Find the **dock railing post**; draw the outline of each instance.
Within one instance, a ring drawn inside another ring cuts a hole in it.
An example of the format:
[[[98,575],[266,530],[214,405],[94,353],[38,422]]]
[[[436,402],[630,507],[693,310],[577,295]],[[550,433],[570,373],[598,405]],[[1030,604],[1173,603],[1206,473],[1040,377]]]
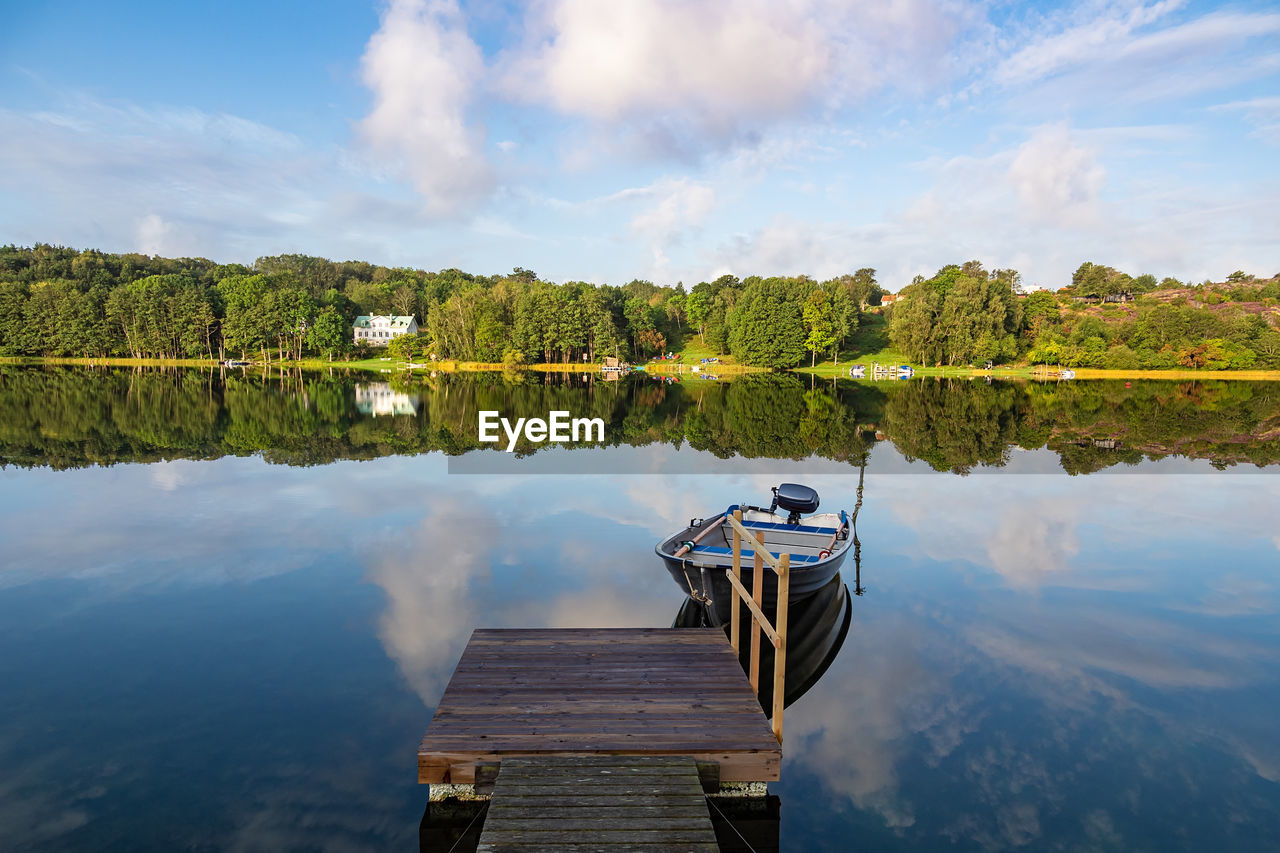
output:
[[[735,510],[732,517],[736,523],[731,524],[733,531],[733,545],[732,574],[738,581],[738,585],[730,584],[731,590],[730,641],[735,654],[739,653],[740,645],[740,622],[738,598],[738,589],[741,585],[741,555],[742,537],[740,532],[742,516],[741,510]]]
[[[759,671],[760,631],[764,632],[775,648],[773,681],[772,726],[775,737],[782,743],[783,706],[785,699],[786,635],[789,588],[790,553],[784,552],[775,557],[765,546],[762,532],[749,532],[742,523],[742,512],[737,511],[725,517],[734,531],[732,565],[726,574],[730,584],[731,619],[730,640],[735,653],[740,655],[739,597],[746,606],[752,619],[752,638],[748,674],[752,690],[759,698]],[[763,566],[766,562],[778,576],[778,586],[774,625],[762,610]],[[748,537],[754,544],[754,563],[753,590],[749,594],[741,580],[741,551],[743,539]]]
[[[753,554],[753,575],[752,598],[757,608],[762,610],[764,564],[762,553],[765,549],[763,532],[757,531],[754,537]],[[759,680],[761,636],[759,623],[753,617],[751,621],[750,642],[749,681],[754,692],[759,696]]]
[[[778,573],[778,590],[775,619],[776,632],[778,639],[775,649],[773,681],[773,708],[771,716],[773,731],[779,743],[782,744],[782,734],[785,688],[786,649],[789,595],[789,553],[782,553]]]

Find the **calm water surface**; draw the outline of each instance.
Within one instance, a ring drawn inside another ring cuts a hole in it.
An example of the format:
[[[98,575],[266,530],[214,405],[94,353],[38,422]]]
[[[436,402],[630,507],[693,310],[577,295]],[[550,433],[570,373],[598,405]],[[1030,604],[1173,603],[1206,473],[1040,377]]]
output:
[[[416,850],[427,790],[415,784],[416,744],[474,626],[668,626],[685,599],[651,548],[687,520],[744,500],[762,502],[775,482],[799,479],[820,490],[824,509],[853,508],[860,464],[866,460],[860,581],[847,638],[827,673],[787,711],[779,832],[782,850],[1261,850],[1280,846],[1280,540],[1277,450],[1280,398],[1273,386],[1201,384],[828,386],[789,379],[702,386],[456,378],[399,388],[341,377],[226,377],[5,369],[0,378],[0,715],[0,850]],[[611,446],[508,456],[472,451],[476,407],[537,411],[569,406],[606,416]],[[495,463],[498,474],[466,473],[475,459]],[[548,476],[567,467],[598,476]]]

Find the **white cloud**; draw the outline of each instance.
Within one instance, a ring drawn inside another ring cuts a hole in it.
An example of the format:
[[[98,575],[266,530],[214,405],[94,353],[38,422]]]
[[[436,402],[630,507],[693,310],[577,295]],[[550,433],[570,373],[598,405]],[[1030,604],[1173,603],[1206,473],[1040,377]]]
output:
[[[1007,85],[1029,83],[1065,69],[1108,59],[1117,51],[1118,45],[1128,43],[1135,30],[1153,22],[1184,5],[1187,0],[1161,0],[1148,6],[1140,5],[1133,8],[1108,8],[1095,18],[1034,40],[999,65],[993,74],[994,81]]]
[[[583,0],[562,0],[547,6],[546,41],[514,63],[513,74],[525,73],[516,93],[546,99],[563,112],[607,120],[667,113],[673,108],[697,111],[711,128],[732,126],[744,117],[788,114],[803,105],[832,63],[832,45],[819,23],[794,14],[787,4],[751,4],[746,9],[728,4],[651,2],[631,0],[606,4]]]
[[[670,279],[670,262],[667,252],[669,246],[683,242],[685,233],[698,229],[715,207],[716,193],[709,184],[685,179],[675,180],[665,179],[652,188],[658,202],[634,217],[629,225],[634,231],[646,235],[649,240],[652,261],[649,276],[663,283]]]
[[[1096,220],[1098,198],[1106,180],[1106,170],[1094,160],[1094,152],[1073,142],[1067,126],[1059,124],[1040,128],[1018,149],[1008,170],[1008,177],[1023,209],[1034,218],[1063,226],[1087,224]]]
[[[1280,15],[1268,13],[1212,13],[1160,28],[1151,26],[1185,5],[1179,0],[1130,7],[1125,5],[1083,6],[1064,27],[1054,20],[1024,42],[1022,48],[998,64],[988,77],[973,84],[971,92],[982,88],[987,80],[1019,94],[1012,103],[1023,114],[1037,114],[1045,110],[1086,109],[1098,106],[1100,93],[1106,93],[1105,104],[1128,105],[1165,99],[1179,99],[1274,74],[1280,64],[1273,52],[1252,50],[1247,43],[1280,32]]]
[[[374,93],[374,108],[360,124],[361,135],[376,153],[390,158],[407,176],[424,199],[429,213],[445,216],[475,204],[492,185],[491,169],[483,153],[484,132],[469,120],[468,111],[485,68],[480,50],[467,34],[461,12],[453,0],[392,0],[382,19],[380,29],[371,37],[362,60],[363,80]]]
[[[145,254],[162,255],[167,253],[168,238],[173,229],[172,225],[156,214],[152,213],[143,217],[137,226],[136,248]]]
[[[657,198],[656,204],[637,215],[631,222],[631,227],[636,231],[666,241],[677,239],[684,230],[698,227],[715,207],[716,193],[710,185],[685,179],[664,179],[652,188],[650,193]]]
[[[731,4],[710,1],[626,0],[604,4],[588,0],[554,0],[532,11],[526,22],[528,42],[503,57],[502,90],[518,100],[546,104],[564,114],[615,127],[626,126],[644,138],[644,145],[652,150],[696,152],[698,144],[723,145],[773,122],[816,110],[840,108],[884,86],[915,88],[943,77],[949,65],[948,52],[965,12],[953,3],[908,0],[885,5],[838,0],[792,0],[788,3],[753,0]]]
[[[1211,110],[1222,112],[1238,112],[1243,114],[1246,120],[1255,126],[1254,135],[1273,145],[1280,146],[1280,97],[1259,97],[1250,99],[1235,101],[1213,106]]]
[[[13,198],[28,200],[0,212],[0,227],[19,242],[55,241],[116,251],[145,251],[250,261],[257,255],[299,250],[299,243],[313,244],[316,230],[325,230],[330,245],[348,230],[325,201],[337,182],[353,176],[330,153],[306,149],[296,137],[239,117],[195,111],[110,104],[75,96],[57,111],[22,113],[0,109],[0,184]]]

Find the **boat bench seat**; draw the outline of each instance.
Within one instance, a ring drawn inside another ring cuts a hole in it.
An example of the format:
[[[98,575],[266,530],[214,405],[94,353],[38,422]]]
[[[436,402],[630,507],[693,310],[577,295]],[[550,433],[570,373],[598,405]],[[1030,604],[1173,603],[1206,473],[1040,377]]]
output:
[[[732,557],[732,548],[721,546],[709,546],[699,544],[693,548],[693,553],[717,556],[725,556]],[[789,559],[792,564],[801,563],[816,563],[821,558],[817,555],[800,554],[792,552]],[[754,551],[743,548],[742,555],[743,560],[754,559]],[[776,557],[780,558],[780,552],[770,552]]]
[[[835,534],[839,528],[801,525],[791,525],[783,523],[743,520],[743,526],[749,529],[768,530],[777,530],[792,533],[819,535],[829,537]]]

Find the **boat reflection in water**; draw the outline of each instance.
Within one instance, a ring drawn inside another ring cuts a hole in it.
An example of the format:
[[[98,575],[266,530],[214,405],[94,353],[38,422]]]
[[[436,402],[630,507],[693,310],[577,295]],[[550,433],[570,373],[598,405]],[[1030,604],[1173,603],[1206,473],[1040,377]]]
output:
[[[843,646],[852,619],[852,604],[847,588],[838,571],[829,581],[814,590],[790,591],[787,613],[786,661],[784,707],[789,706],[811,689],[828,669]],[[722,627],[728,635],[731,618],[731,587],[725,570],[663,558],[669,573],[687,597],[677,613],[672,627]],[[857,531],[857,521],[863,504],[867,456],[862,457],[856,495],[856,503],[847,524],[847,550],[852,552],[855,571],[855,594],[861,596],[865,591],[861,583],[861,545]],[[773,708],[773,683],[767,674],[772,672],[775,649],[763,635],[760,649],[758,698],[767,715]],[[745,603],[739,602],[739,621],[740,627],[739,658],[745,671],[750,667],[750,635],[753,619]],[[777,624],[777,582],[770,584],[767,579],[774,573],[768,571],[762,587],[761,606],[764,614]]]
[[[786,664],[784,706],[789,706],[812,688],[827,670],[842,648],[850,626],[852,615],[851,597],[842,576],[838,574],[816,592],[799,599],[792,599],[787,610]],[[673,622],[675,628],[722,627],[728,635],[730,619],[730,585],[722,573],[715,573],[706,589],[695,588],[682,604]],[[774,653],[773,645],[762,635],[759,670],[762,674],[759,687],[759,699],[767,714],[772,707],[772,672]],[[745,671],[750,662],[750,644],[751,616],[745,604],[739,602],[741,635],[739,657]],[[771,616],[771,606],[765,605],[765,614]]]

